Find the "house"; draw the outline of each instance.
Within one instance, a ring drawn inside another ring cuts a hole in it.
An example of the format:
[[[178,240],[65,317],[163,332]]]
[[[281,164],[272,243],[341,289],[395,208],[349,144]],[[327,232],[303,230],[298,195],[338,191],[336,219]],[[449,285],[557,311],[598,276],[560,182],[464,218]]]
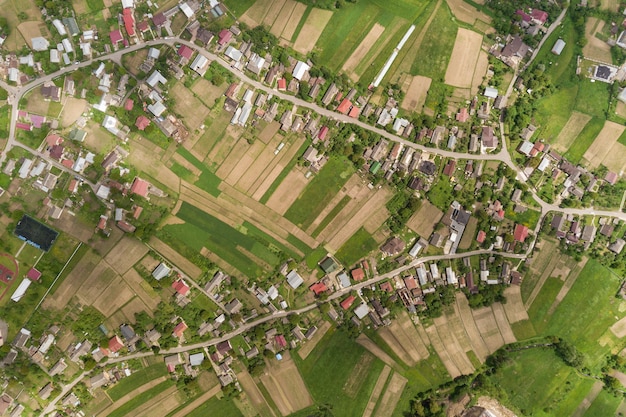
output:
[[[48,50],[50,44],[46,38],[42,37],[33,37],[35,38],[31,38],[32,49],[35,51],[43,51]]]
[[[224,305],[224,308],[228,314],[236,314],[240,312],[243,307],[243,304],[236,298]]]
[[[196,37],[196,41],[198,41],[204,44],[205,46],[209,44],[214,37],[214,34],[210,31],[201,27],[200,27],[197,32]]]
[[[167,79],[157,70],[156,70],[147,78],[146,82],[150,87],[154,88],[158,83],[162,84],[166,84],[167,83]]]
[[[218,33],[218,45],[222,46],[227,43],[232,39],[232,31],[231,33],[228,29],[224,29]]]
[[[15,338],[13,342],[13,346],[17,348],[22,348],[24,347],[31,336],[31,332],[28,330],[24,328],[22,328]]]
[[[223,356],[225,356],[228,352],[232,350],[232,347],[229,339],[225,341],[221,342],[216,345],[216,349],[219,354]]]
[[[189,357],[189,362],[191,366],[200,366],[204,360],[205,357],[203,352],[197,352],[199,353],[191,354]]]
[[[148,189],[150,184],[146,181],[139,178],[140,177],[135,177],[135,178],[131,186],[130,191],[131,194],[135,194],[140,196],[146,198],[148,194]]]
[[[170,372],[174,372],[176,366],[182,364],[182,360],[180,354],[174,354],[176,355],[171,355],[164,358],[164,362],[169,373]]]
[[[34,267],[30,269],[26,275],[26,277],[33,281],[38,281],[41,277],[41,272],[36,269]]]
[[[89,379],[87,385],[92,389],[100,388],[101,387],[108,384],[110,382],[108,376],[108,375],[105,371],[94,376]]]
[[[470,116],[469,115],[468,109],[466,107],[462,107],[456,115],[456,120],[461,123],[466,123]]]
[[[331,256],[328,256],[322,260],[319,264],[323,271],[327,274],[329,274],[335,271],[338,267],[337,263],[334,260]]]
[[[52,383],[50,382],[49,382],[38,392],[38,396],[44,400],[49,398],[52,392],[54,387]]]
[[[523,42],[522,38],[516,35],[507,43],[500,53],[502,57],[508,58],[515,57],[522,58],[528,53],[529,49],[528,45]]]
[[[365,277],[365,272],[362,267],[361,269],[359,266],[359,268],[353,269],[351,272],[352,279],[356,281],[362,281]]]
[[[171,287],[179,294],[183,296],[186,296],[189,292],[190,288],[185,282],[183,279],[179,279],[174,282],[173,282]]]
[[[592,242],[595,238],[596,231],[596,227],[592,225],[587,225],[583,227],[583,228],[581,236],[581,240],[588,242]]]
[[[120,330],[125,340],[130,343],[134,339],[136,338],[136,334],[131,326],[126,324],[122,324],[120,327]]]
[[[486,233],[482,230],[478,232],[477,236],[476,241],[481,244],[483,243],[486,237]]]
[[[301,61],[298,61],[294,68],[293,72],[292,73],[293,77],[299,81],[302,81],[302,79],[305,75],[310,69],[309,65]]]
[[[318,296],[323,293],[327,291],[328,291],[328,287],[322,282],[317,282],[309,287],[310,291],[311,290]]]
[[[349,309],[356,299],[353,295],[349,295],[348,297],[343,300],[340,304],[341,308],[345,310],[347,310]]]
[[[243,57],[243,53],[237,49],[232,47],[233,46],[228,46],[224,54],[231,59],[236,63],[240,61]]]
[[[548,17],[548,13],[544,11],[537,9],[532,9],[530,14],[532,18],[533,21],[538,24],[545,24],[545,21],[546,23]]]
[[[137,130],[143,131],[151,124],[150,119],[143,115],[141,115],[136,119],[135,126],[139,129]]]
[[[277,83],[277,87],[279,91],[286,91],[287,87],[287,83],[285,78],[280,78]]]
[[[352,103],[346,97],[340,104],[337,108],[337,111],[343,114],[347,114],[352,106]]]
[[[40,91],[45,101],[52,101],[59,102],[61,97],[61,89],[55,85],[51,82],[45,82],[42,86]]]
[[[381,251],[386,255],[393,256],[404,251],[406,245],[404,241],[397,237],[393,237],[388,239],[385,244],[381,247]]]
[[[113,31],[112,30],[109,34],[109,37],[111,42],[115,47],[118,43],[123,41],[123,36],[120,30],[118,29]]]
[[[556,42],[551,50],[552,53],[556,55],[560,55],[562,52],[566,44],[563,40],[559,38]]]
[[[456,160],[450,159],[444,168],[443,170],[443,174],[450,177],[453,176],[454,172],[456,168]]]
[[[188,327],[184,321],[182,321],[176,325],[172,333],[174,336],[180,339],[183,335],[184,331],[188,329]]]
[[[618,238],[617,240],[608,246],[608,249],[615,253],[619,255],[622,251],[625,245],[626,245],[626,241],[624,239]]]
[[[498,140],[494,133],[493,128],[489,126],[484,126],[482,129],[481,139],[483,148],[488,149],[493,149],[497,148],[498,144]]]
[[[345,272],[342,272],[337,275],[337,281],[338,279],[340,285],[342,288],[346,288],[350,286],[351,285],[350,280],[348,276]]]
[[[135,36],[135,19],[133,14],[133,10],[130,8],[126,8],[124,9],[123,10],[123,14],[122,19],[123,17],[124,26],[126,31],[129,36]]]
[[[559,231],[561,230],[565,222],[565,218],[563,216],[559,215],[555,215],[552,220],[551,223],[551,228],[556,230]]]
[[[604,179],[605,181],[611,185],[615,185],[619,178],[617,173],[609,171],[606,175]]]
[[[304,283],[304,282],[303,278],[299,275],[295,269],[291,271],[290,271],[288,275],[287,276],[287,282],[293,289],[297,289],[298,287]]]
[[[167,19],[164,14],[163,12],[159,12],[152,17],[153,24],[158,28],[162,26],[166,23]]]
[[[354,311],[354,312],[358,319],[362,319],[369,314],[370,311],[368,305],[365,303],[363,303],[357,307]]]
[[[177,53],[177,55],[186,60],[190,60],[193,55],[194,52],[195,51],[186,45],[182,45],[178,48]]]
[[[156,280],[160,280],[169,275],[171,271],[171,268],[166,265],[167,264],[161,263],[153,270],[152,275]]]
[[[486,87],[483,95],[489,98],[493,98],[495,99],[498,95],[498,91],[496,88],[490,87]]]
[[[200,54],[199,53],[190,65],[190,68],[201,76],[204,76],[209,65],[209,61],[204,55]]]
[[[528,235],[528,231],[529,231],[528,227],[525,226],[520,224],[517,224],[514,230],[514,240],[518,242],[523,243],[526,238]]]
[[[109,341],[108,344],[108,348],[112,353],[116,353],[124,347],[124,345],[121,339],[118,335],[114,335]]]

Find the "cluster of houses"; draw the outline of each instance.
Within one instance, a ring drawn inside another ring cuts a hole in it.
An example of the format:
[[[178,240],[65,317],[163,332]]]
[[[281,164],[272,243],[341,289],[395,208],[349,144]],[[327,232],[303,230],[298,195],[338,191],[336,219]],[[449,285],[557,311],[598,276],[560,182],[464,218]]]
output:
[[[563,241],[569,245],[582,245],[583,249],[587,250],[593,243],[598,235],[604,236],[607,240],[607,244],[606,248],[615,255],[620,255],[626,245],[626,241],[623,236],[616,236],[616,230],[620,225],[619,219],[601,217],[598,221],[598,227],[594,224],[584,224],[582,218],[578,218],[572,215],[555,214],[550,223],[550,229],[552,234],[558,239]]]

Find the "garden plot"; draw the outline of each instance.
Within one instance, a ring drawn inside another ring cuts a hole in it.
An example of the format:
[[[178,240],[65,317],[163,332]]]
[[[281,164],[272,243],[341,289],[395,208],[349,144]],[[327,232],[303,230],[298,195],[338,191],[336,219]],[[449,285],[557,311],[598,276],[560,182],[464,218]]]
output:
[[[182,116],[182,120],[190,131],[192,132],[199,128],[202,125],[209,114],[210,110],[188,89],[180,83],[178,83],[173,87],[169,91],[175,101],[174,110]]]
[[[583,49],[583,55],[588,58],[608,63],[612,63],[611,47],[605,42],[595,36],[596,33],[601,32],[605,24],[606,23],[595,17],[588,17],[585,28],[585,36],[587,41]]]
[[[254,2],[252,6],[241,16],[239,18],[240,21],[246,24],[251,27],[255,27],[260,25],[263,23],[265,15],[266,15],[274,0],[260,0]]]
[[[32,48],[32,38],[39,37],[50,38],[50,34],[46,26],[43,22],[37,21],[27,21],[19,24],[17,28],[22,36],[26,41],[29,47]]]
[[[448,355],[460,372],[460,373],[465,375],[473,373],[475,369],[463,348],[461,346],[450,327],[446,316],[441,316],[441,317],[434,319],[435,326],[434,327],[446,350]],[[428,332],[430,328],[425,330]]]
[[[297,2],[285,26],[281,35],[282,38],[287,41],[291,41],[294,35],[298,25],[302,18],[307,8],[305,4]]]
[[[449,355],[447,351],[443,342],[438,334],[436,326],[431,326],[425,329],[428,336],[434,349],[438,354],[446,369],[452,378],[455,378],[463,374],[459,369],[454,361]]]
[[[135,269],[130,269],[123,276],[124,279],[134,292],[148,308],[147,312],[152,312],[157,306],[160,301],[160,297],[147,283],[139,274]],[[152,272],[152,269],[147,270]]]
[[[269,188],[283,171],[296,156],[298,152],[299,148],[295,143],[287,146],[280,152],[278,157],[272,160],[252,186],[248,190],[248,194],[252,196],[256,201],[260,200]]]
[[[128,237],[124,237],[107,255],[105,258],[106,262],[116,270],[119,274],[123,274],[144,257],[148,251],[148,247],[140,241],[136,239]]]
[[[78,119],[88,108],[88,102],[85,100],[72,97],[66,97],[65,101],[61,115],[61,125],[64,127],[68,127],[75,123]]]
[[[463,0],[446,0],[447,3],[455,17],[461,21],[467,23],[471,25],[475,24],[477,20],[487,23],[491,23],[491,18],[468,3]],[[476,3],[482,3],[481,1]]]
[[[373,354],[378,358],[384,363],[389,366],[397,370],[401,368],[400,367],[397,362],[375,343],[366,336],[366,335],[362,333],[357,337],[356,342],[358,343]]]
[[[415,327],[405,311],[397,319],[393,320],[390,326],[380,328],[378,332],[381,337],[398,357],[409,366],[413,366],[419,361],[427,358],[429,354],[426,346],[420,337]]]
[[[289,21],[293,11],[298,3],[293,0],[286,0],[283,6],[282,6],[278,15],[271,26],[270,32],[278,38],[280,38],[286,26]]]
[[[113,281],[97,296],[92,305],[100,311],[106,317],[110,316],[134,297],[134,293],[131,289],[118,274]]]
[[[408,227],[420,236],[428,239],[433,232],[434,227],[440,220],[444,213],[428,201],[429,200],[424,199],[420,208],[407,222],[407,227]]]
[[[566,152],[580,134],[587,123],[591,120],[592,116],[578,112],[572,112],[572,113],[566,124],[557,137],[553,145],[555,149],[562,153]]]
[[[298,350],[298,354],[303,360],[306,359],[311,352],[317,345],[326,333],[331,327],[329,321],[324,321],[322,325],[318,329],[314,336],[308,341]]]
[[[386,388],[383,396],[378,405],[375,417],[391,417],[401,397],[408,380],[397,372],[394,372]]]
[[[266,373],[260,378],[264,386],[269,393],[272,399],[283,416],[286,416],[313,404],[312,399],[299,372],[289,354],[285,353],[282,360],[280,362],[272,360],[271,365],[267,367]]]
[[[508,344],[513,343],[517,341],[508,321],[502,303],[494,303],[491,307],[499,330],[503,338],[504,343]]]
[[[505,343],[498,327],[498,324],[490,307],[483,307],[483,308],[472,311],[472,315],[476,323],[476,325],[487,347],[492,354],[494,352],[498,349]]]
[[[409,80],[409,85],[404,98],[401,104],[402,108],[411,112],[421,112],[423,108],[432,80],[433,79],[419,75],[407,78]]]
[[[266,145],[259,141],[255,141],[251,146],[247,141],[241,138],[227,159],[220,167],[218,171],[218,177],[220,171],[225,173],[225,166],[233,166],[229,173],[222,178],[229,184],[235,186],[244,175],[256,175],[255,170],[253,173],[252,165],[257,158],[266,147]]]
[[[156,237],[152,237],[149,242],[151,247],[153,248],[167,260],[194,279],[199,277],[202,272],[202,270],[183,256],[171,248],[166,244],[157,238]]]
[[[130,150],[130,154],[128,160],[129,164],[134,166],[140,171],[145,173],[159,182],[172,191],[178,192],[180,184],[180,180],[178,176],[167,168],[160,160],[162,149],[157,150],[151,146],[152,144],[144,139],[141,143],[134,140],[129,140]],[[147,142],[146,146],[144,146],[144,142]]]
[[[370,398],[362,417],[370,417],[372,414],[389,376],[391,372],[391,368],[387,365],[385,365],[379,376],[370,396]]]
[[[452,86],[464,88],[470,88],[472,85],[472,81],[479,54],[481,50],[482,40],[482,35],[470,30],[462,28],[458,28],[453,50],[448,65],[445,76],[445,83]]]
[[[610,155],[616,152],[622,159],[625,155],[622,150],[624,149],[614,148],[616,144],[622,146],[617,141],[626,128],[626,127],[617,123],[609,121],[606,121],[602,129],[592,144],[587,150],[584,155],[583,158],[588,161],[591,167],[594,168],[604,163],[605,159],[610,158]],[[625,163],[623,159],[621,163]]]
[[[193,85],[191,89],[194,94],[210,108],[214,106],[216,101],[221,97],[224,91],[223,87],[215,85],[203,78],[198,78]]]
[[[478,55],[478,60],[475,67],[473,77],[471,90],[471,94],[477,94],[478,90],[482,84],[484,77],[488,71],[489,65],[489,58],[487,52],[481,50]]]
[[[385,27],[377,23],[376,23],[354,51],[353,52],[343,65],[342,70],[354,81],[358,80],[358,75],[354,73],[355,68],[359,65],[369,51],[383,33],[385,31]]]
[[[237,183],[237,188],[246,193],[251,195],[250,188],[259,180],[264,178],[263,173],[269,168],[270,168],[281,159],[282,155],[280,153],[275,155],[275,150],[279,145],[281,141],[281,137],[277,135],[277,136],[265,146],[261,147],[260,153],[256,153],[256,158],[252,160],[244,170],[245,171]],[[286,144],[280,152],[286,152],[292,148],[298,148],[289,143],[282,142]]]
[[[89,305],[95,302],[109,285],[112,282],[116,279],[117,275],[108,265],[105,261],[100,261],[88,274],[86,280],[84,277],[82,284],[76,293],[77,297],[82,304]]]
[[[99,263],[101,259],[99,256],[92,251],[88,251],[80,260],[68,275],[62,282],[60,286],[50,295],[46,299],[43,304],[43,308],[48,309],[54,309],[59,310],[63,309],[76,293],[83,283],[85,279],[94,269]]]
[[[491,353],[480,332],[472,315],[472,311],[465,295],[457,292],[456,297],[455,312],[458,318],[460,317],[470,342],[473,351],[481,362],[484,362],[487,356]]]
[[[515,285],[511,285],[505,289],[504,294],[507,301],[504,305],[505,312],[508,320],[510,324],[516,323],[520,321],[528,320],[529,318],[528,314],[524,306],[521,296],[521,292],[520,287]]]
[[[271,196],[266,205],[282,216],[295,201],[302,192],[309,182],[301,168],[294,168],[286,177]]]
[[[298,52],[304,54],[308,54],[314,47],[322,32],[328,23],[333,14],[331,11],[313,8],[302,28],[294,44],[293,48]]]

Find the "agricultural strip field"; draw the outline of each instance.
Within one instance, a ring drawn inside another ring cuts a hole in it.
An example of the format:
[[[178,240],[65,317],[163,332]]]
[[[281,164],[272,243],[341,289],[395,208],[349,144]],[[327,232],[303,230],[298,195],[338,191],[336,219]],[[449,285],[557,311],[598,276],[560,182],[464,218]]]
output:
[[[573,163],[579,163],[585,153],[592,144],[603,128],[605,121],[603,118],[593,117],[583,129],[576,140],[564,155],[567,159]]]
[[[215,396],[214,396],[190,413],[185,416],[188,417],[204,417],[208,416],[231,417],[245,417],[236,406],[231,398],[224,398],[219,399]]]
[[[267,371],[260,379],[272,398],[282,415],[286,416],[294,412],[312,405],[313,401],[297,368],[289,353],[285,353],[281,362],[272,360],[271,365],[267,367]]]
[[[298,354],[304,361],[308,356],[322,339],[331,326],[328,321],[324,321],[324,322],[318,329],[314,336],[301,347],[298,351]]]
[[[521,294],[526,309],[528,309],[532,303],[534,298],[540,290],[543,283],[547,278],[558,261],[559,256],[554,256],[557,250],[555,241],[551,239],[543,239],[539,252],[530,265],[530,273],[526,274],[521,286]]]
[[[450,61],[447,68],[445,76],[445,83],[452,86],[464,88],[471,88],[474,73],[482,43],[482,35],[470,30],[462,28],[458,28],[455,42]]]
[[[461,21],[469,24],[474,25],[478,23],[477,20],[478,20],[487,24],[491,22],[491,18],[483,12],[477,9],[467,2],[463,0],[446,0],[447,3],[455,17]]]
[[[384,365],[378,358],[368,359],[369,363],[367,372],[359,370],[359,365],[367,355],[372,356],[366,349],[349,338],[347,334],[339,330],[333,330],[328,332],[305,361],[294,355],[294,360],[297,364],[311,394],[316,403],[323,403],[333,404],[333,414],[348,417],[361,417]],[[362,374],[360,381],[353,381],[346,387],[354,372]],[[352,398],[343,388],[349,388],[350,392],[356,393]],[[356,382],[360,385],[357,389],[353,386]]]
[[[390,348],[403,362],[409,366],[413,366],[421,360],[427,358],[429,354],[427,346],[420,336],[414,325],[405,311],[394,320],[390,326],[379,328],[378,333]]]
[[[606,416],[619,415],[616,412],[621,402],[621,399],[610,393],[604,390],[602,390],[594,400],[589,407],[585,413],[583,417],[593,417]]]
[[[244,391],[254,406],[257,410],[262,412],[261,415],[269,415],[276,416],[272,409],[267,402],[262,393],[258,387],[249,373],[245,369],[241,372],[237,373],[237,379],[241,385]]]
[[[376,23],[371,29],[359,45],[345,62],[342,68],[342,71],[349,75],[354,80],[358,80],[358,76],[353,72],[357,66],[363,59],[373,45],[383,33],[386,29],[381,24]]]
[[[167,371],[161,362],[139,370],[138,370],[131,374],[131,376],[125,378],[106,391],[107,395],[115,402],[131,392],[134,387],[140,387],[138,389],[154,380],[163,378],[167,375]]]
[[[175,102],[174,110],[179,114],[183,115],[182,120],[190,131],[193,131],[199,128],[203,123],[209,114],[210,110],[187,88],[178,82],[169,90]]]
[[[278,38],[280,38],[283,32],[286,25],[290,18],[295,7],[298,3],[293,0],[286,0],[281,8],[279,13],[271,25],[270,32],[271,33]],[[275,3],[279,3],[278,1]]]
[[[104,416],[118,416],[120,417],[128,415],[129,412],[137,413],[137,408],[141,406],[148,401],[152,402],[157,399],[160,395],[169,395],[176,392],[175,383],[171,380],[165,380],[165,381],[155,384],[151,382],[148,383],[150,389],[144,390],[140,387],[136,391],[142,390],[136,394],[133,391],[127,394],[116,401],[101,414]]]
[[[335,256],[345,265],[353,265],[358,261],[377,248],[377,242],[372,237],[362,226],[351,238],[346,241],[344,245],[340,247]]]
[[[596,32],[601,32],[605,24],[606,23],[595,17],[588,17],[585,27],[585,37],[587,41],[583,49],[583,55],[586,57],[611,64],[612,62],[612,57],[609,45],[605,42],[595,36]]]
[[[273,0],[259,0],[257,1],[253,1],[252,6],[239,16],[239,19],[246,24],[251,27],[255,27],[263,23],[266,14],[269,8],[273,2]]]
[[[171,262],[192,278],[198,278],[202,272],[200,268],[188,260],[182,255],[160,240],[156,237],[152,237],[149,242],[150,246],[153,248],[170,262]]]
[[[408,381],[406,378],[398,373],[394,372],[390,380],[385,389],[385,391],[376,408],[375,417],[391,417],[394,411]]]
[[[295,42],[294,41],[293,49],[303,54],[308,54],[316,45],[322,33],[333,16],[333,12],[321,9],[313,8],[309,14],[308,18],[302,27]]]
[[[372,414],[375,408],[381,393],[386,384],[388,377],[391,372],[391,368],[389,366],[385,365],[382,372],[381,372],[374,388],[371,395],[366,408],[363,414],[363,417],[370,417]]]
[[[608,158],[615,157],[611,154],[617,151],[617,158],[621,159],[621,163],[624,164],[624,158],[626,155],[613,147],[617,145],[623,148],[625,147],[617,142],[620,137],[626,128],[622,125],[610,121],[606,121],[602,129],[582,157],[588,161],[591,167],[594,168],[600,165]],[[617,170],[619,172],[621,168]]]
[[[296,168],[289,171],[285,177],[271,194],[266,203],[267,206],[279,214],[284,215],[285,213],[298,198],[298,197],[307,186],[311,180],[307,179],[303,170],[299,168]],[[260,201],[263,202],[265,195]]]
[[[578,112],[572,112],[571,116],[552,144],[556,150],[562,153],[566,152],[581,132],[587,123],[591,120],[591,116]]]
[[[336,158],[331,158],[304,190],[296,200],[285,213],[284,217],[296,225],[306,228],[310,225],[333,197],[340,189],[354,171],[352,164],[345,160]]]
[[[408,76],[409,85],[404,98],[401,104],[402,108],[411,112],[421,112],[423,108],[432,80],[431,78],[420,76]]]

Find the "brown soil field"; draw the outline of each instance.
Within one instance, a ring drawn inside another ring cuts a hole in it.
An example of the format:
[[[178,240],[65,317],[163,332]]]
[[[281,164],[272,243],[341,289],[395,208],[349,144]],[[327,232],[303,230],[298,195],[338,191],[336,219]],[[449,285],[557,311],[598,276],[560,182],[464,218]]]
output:
[[[408,227],[422,237],[428,239],[434,230],[434,226],[438,223],[443,215],[443,212],[433,205],[427,200],[423,200],[420,209],[407,221],[407,227]]]
[[[218,385],[205,392],[193,401],[188,404],[183,408],[171,416],[174,417],[184,417],[189,414],[194,410],[200,407],[203,403],[207,401],[216,395],[221,392],[221,387]],[[238,378],[240,382],[242,381]]]
[[[589,17],[586,23],[585,30],[585,35],[587,42],[583,48],[583,55],[589,58],[608,63],[612,63],[612,57],[609,45],[605,42],[595,36],[596,32],[601,32],[604,26],[605,22],[593,17]]]
[[[428,357],[429,353],[426,346],[420,337],[414,325],[405,311],[397,319],[393,320],[390,326],[380,328],[378,332],[381,337],[398,357],[409,366],[413,366],[419,361]]]
[[[47,309],[52,308],[52,309],[61,310],[70,300],[76,293],[82,284],[85,278],[99,263],[101,259],[99,256],[92,251],[88,251],[76,265],[55,291],[46,298],[42,306]]]
[[[457,34],[450,60],[445,75],[445,83],[456,87],[469,88],[472,86],[472,80],[478,57],[482,44],[482,35],[470,30],[462,28],[458,28]]]
[[[92,247],[96,252],[104,256],[104,255],[109,253],[125,235],[125,233],[116,227],[112,227],[110,235],[106,238],[101,236],[95,235],[93,240]]]
[[[619,101],[617,101],[616,112],[617,115],[621,117],[626,118],[626,103]]]
[[[124,279],[129,286],[147,307],[147,311],[150,312],[155,309],[160,301],[160,297],[152,288],[147,285],[145,280],[139,274],[135,269],[129,269],[123,276]]]
[[[88,108],[88,104],[86,100],[71,97],[67,97],[61,114],[61,125],[64,127],[68,127],[72,125],[82,114]]]
[[[200,127],[204,122],[210,111],[199,99],[194,96],[192,92],[181,84],[179,83],[172,87],[169,91],[175,101],[174,110],[182,116],[182,120],[189,129],[192,132]]]
[[[314,47],[321,34],[332,16],[332,12],[331,11],[313,8],[302,28],[294,44],[293,49],[303,54],[308,54]]]
[[[517,415],[510,410],[505,407],[496,400],[485,396],[481,396],[483,397],[478,398],[476,405],[484,408],[490,411],[492,415],[499,417],[517,417]],[[480,1],[476,1],[480,3]]]
[[[626,146],[616,142],[611,148],[609,153],[602,162],[609,170],[619,173],[626,168]]]
[[[491,18],[487,15],[462,0],[446,0],[447,3],[455,17],[461,21],[473,25],[474,25],[477,19],[486,23],[491,23]]]
[[[88,274],[87,279],[84,278],[82,284],[76,293],[76,295],[82,304],[90,305],[96,301],[108,286],[112,282],[116,279],[117,275],[114,270],[111,269],[106,262],[102,260]]]
[[[447,325],[457,341],[463,352],[467,353],[468,352],[473,350],[472,346],[468,337],[467,333],[459,316],[456,312],[447,314],[446,315]]]
[[[591,120],[591,116],[578,112],[572,112],[572,113],[566,124],[557,137],[553,145],[559,152],[566,152],[579,135],[587,123]]]
[[[121,276],[117,275],[113,281],[103,290],[95,300],[92,305],[96,308],[101,311],[104,316],[108,317],[128,302],[134,297],[134,293],[125,282]]]
[[[94,229],[93,225],[86,225],[74,216],[73,216],[66,211],[58,220],[48,219],[49,223],[56,228],[65,232],[81,241],[86,242],[93,236]],[[8,195],[6,192],[4,196]]]
[[[481,50],[478,56],[478,60],[475,67],[472,81],[471,94],[473,95],[477,94],[478,90],[481,85],[483,81],[483,77],[486,75],[489,65],[488,55],[485,51]]]
[[[493,303],[492,306],[493,313],[499,330],[502,336],[505,343],[508,344],[513,343],[517,341],[508,321],[502,303]]]
[[[39,88],[31,90],[32,91],[27,94],[28,102],[25,109],[30,113],[33,113],[41,115],[46,115],[50,104],[50,102],[44,100]]]
[[[499,330],[496,320],[490,307],[483,307],[483,308],[471,311],[477,327],[491,354],[492,353],[504,344],[504,340]]]
[[[280,38],[289,19],[297,3],[296,1],[292,0],[286,0],[280,11],[278,15],[271,26],[270,32],[278,38]]]
[[[258,139],[263,143],[268,144],[276,135],[280,127],[280,123],[274,121],[270,122],[272,123],[268,123],[258,135]]]
[[[389,366],[385,365],[379,376],[370,396],[368,403],[362,417],[371,417],[372,414],[384,387],[391,372],[391,368]]]
[[[253,379],[247,371],[243,369],[243,371],[237,374],[237,378],[243,389],[246,394],[256,409],[264,409],[268,410],[274,417],[275,414],[256,384]],[[220,389],[219,385],[217,388]]]
[[[450,358],[462,374],[469,374],[473,373],[475,369],[459,342],[450,328],[446,315],[438,318],[434,319],[436,330]]]
[[[282,155],[275,155],[274,151],[280,143],[280,137],[278,136],[266,146],[261,146],[261,150],[251,164],[246,168],[244,168],[244,174],[242,175],[237,183],[237,188],[249,195],[252,194],[251,189],[255,183],[265,178],[265,174],[269,170],[281,159]],[[286,143],[281,152],[287,152],[292,148],[298,148],[289,143]]]
[[[149,242],[150,246],[163,256],[169,261],[171,262],[192,278],[197,279],[202,272],[201,269],[186,259],[186,258],[175,251],[166,244],[158,239],[159,238],[152,237]]]
[[[232,165],[232,169],[229,171],[228,175],[223,177],[226,182],[234,186],[245,175],[251,176],[250,175],[251,166],[264,149],[266,147],[261,141],[256,141],[251,145],[247,143],[247,141],[242,138],[221,166],[218,172],[225,170],[224,167]]]
[[[203,78],[198,78],[193,85],[191,89],[194,94],[198,96],[198,98],[210,108],[214,106],[216,101],[223,94],[224,90],[221,86],[216,86],[207,80]]]
[[[148,271],[151,272],[157,267],[160,262],[152,256],[150,255],[146,255],[140,262],[138,266],[139,267],[140,266],[144,268]]]
[[[322,325],[318,329],[318,330],[312,338],[304,344],[302,346],[298,351],[298,354],[304,361],[331,327],[329,321],[324,321]]]
[[[260,0],[254,2],[252,6],[238,19],[251,27],[255,27],[261,24],[270,6],[273,2],[273,0]]]
[[[447,351],[443,342],[438,334],[436,326],[433,325],[425,329],[428,336],[434,349],[437,353],[449,374],[450,374],[451,378],[455,378],[463,374],[458,368],[455,362],[449,355]]]
[[[295,364],[291,358],[289,353],[284,353],[282,361],[270,360],[266,372],[260,379],[270,395],[272,399],[283,416],[286,416],[313,404],[313,401]]]
[[[286,0],[273,0],[272,4],[268,7],[267,12],[264,17],[263,22],[264,26],[270,28],[273,24],[277,18],[284,6]]]
[[[201,175],[202,171],[187,160],[184,157],[177,153],[175,153],[172,157],[170,161],[175,162],[182,166],[191,172],[194,176],[198,177]]]
[[[398,373],[396,371],[392,376],[387,386],[384,394],[376,410],[375,417],[391,417],[400,399],[408,380]]]
[[[282,216],[298,197],[309,182],[308,178],[305,178],[303,170],[299,168],[294,168],[285,178],[270,197],[266,205]]]
[[[521,296],[521,291],[520,287],[515,285],[511,285],[505,289],[504,294],[507,300],[506,304],[504,304],[505,313],[510,324],[525,320],[528,320],[529,318],[528,314],[524,306]]]
[[[151,316],[153,315],[153,310],[149,309],[143,301],[139,297],[135,297],[120,309],[125,316],[130,324],[136,321],[135,316],[136,313],[145,312]]]
[[[337,250],[363,225],[376,214],[384,213],[386,203],[392,196],[391,192],[385,188],[382,188],[377,190],[363,207],[340,229],[337,232],[328,242],[328,247]]]
[[[147,253],[149,249],[147,246],[140,241],[136,239],[128,237],[124,237],[107,255],[105,259],[119,274],[123,274],[144,257]]]
[[[611,121],[606,121],[605,124],[592,144],[587,150],[584,155],[583,158],[588,161],[591,167],[597,167],[605,160],[612,150],[614,144],[615,144],[626,127]]]
[[[346,61],[343,65],[342,70],[354,81],[358,81],[358,75],[354,73],[355,68],[361,63],[365,56],[373,46],[385,30],[385,27],[376,22],[368,33]]]
[[[32,44],[31,39],[35,37],[41,37],[50,38],[50,34],[45,24],[39,21],[28,21],[19,24],[17,28],[23,37],[26,41],[30,48],[32,48]]]
[[[251,187],[248,192],[255,200],[259,201],[283,170],[296,155],[299,149],[299,147],[295,144],[291,145],[281,151],[278,158],[272,161],[272,162],[267,168],[264,173]]]
[[[417,75],[419,76],[413,76],[407,91],[401,105],[404,110],[420,112],[423,108],[432,80],[431,78]]]
[[[398,363],[382,349],[378,345],[368,338],[365,334],[361,333],[357,338],[356,341],[383,362],[387,365],[397,370],[401,369]]]
[[[368,352],[364,352],[350,373],[349,377],[344,384],[342,391],[349,397],[354,399],[358,393],[370,370],[371,366],[374,361],[375,357]]]
[[[297,2],[280,36],[287,41],[291,41],[294,35],[298,25],[301,20],[303,15],[307,8],[305,4]]]
[[[472,311],[465,295],[461,293],[457,293],[456,296],[455,313],[457,317],[460,317],[470,342],[473,351],[481,362],[484,362],[487,356],[491,353],[484,341],[472,316]]]
[[[621,3],[617,0],[599,0],[600,6],[602,9],[606,9],[611,11],[613,12],[617,12],[620,4]]]
[[[207,157],[208,160],[216,162],[219,166],[215,175],[226,180],[229,174],[238,163],[250,146],[244,139],[235,139],[231,136],[227,136],[222,139],[211,151]]]
[[[626,336],[626,317],[624,317],[611,326],[610,329],[613,334],[620,339]]]

